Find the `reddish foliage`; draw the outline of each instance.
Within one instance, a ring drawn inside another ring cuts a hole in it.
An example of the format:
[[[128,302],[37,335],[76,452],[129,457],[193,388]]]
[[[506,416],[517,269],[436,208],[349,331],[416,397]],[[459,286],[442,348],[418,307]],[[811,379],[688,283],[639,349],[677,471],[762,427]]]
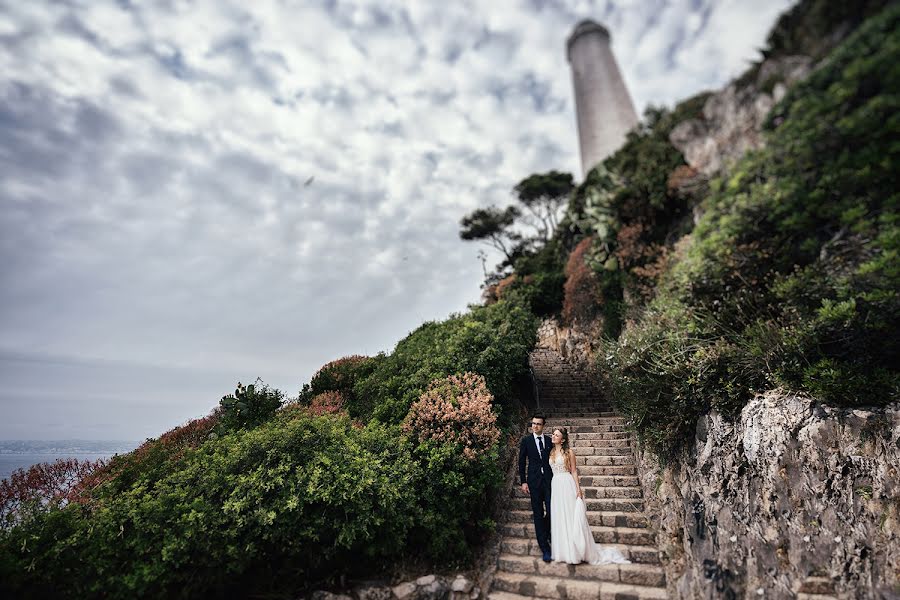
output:
[[[345,398],[341,392],[333,391],[329,391],[316,395],[311,402],[309,408],[309,412],[314,415],[333,414],[341,412],[344,406]]]
[[[496,285],[496,290],[495,294],[498,299],[502,299],[505,292],[516,282],[517,278],[517,274],[512,274],[499,281]]]
[[[328,372],[338,385],[342,383],[343,373],[342,371],[343,367],[354,367],[368,360],[369,357],[362,355],[350,355],[327,363],[320,368],[313,376],[311,381],[313,381],[322,374]]]
[[[563,320],[568,324],[573,324],[577,321],[585,324],[596,318],[601,299],[598,277],[585,261],[585,257],[590,250],[593,242],[593,238],[584,238],[570,253],[565,270],[566,280],[564,287],[564,298],[562,314]]]
[[[79,497],[87,499],[91,490],[104,483],[113,480],[125,469],[137,465],[159,450],[163,450],[172,461],[182,457],[187,449],[195,449],[208,439],[221,418],[222,408],[216,407],[208,416],[189,421],[183,425],[173,428],[156,439],[149,439],[131,452],[120,457],[116,460],[105,463],[84,477],[77,485]]]
[[[520,282],[527,285],[534,282],[534,276],[530,274],[520,277],[514,273],[507,276],[496,283],[488,286],[483,290],[482,297],[485,305],[491,305],[502,299],[513,285]]]
[[[688,165],[682,165],[675,168],[670,174],[667,181],[667,188],[669,192],[676,193],[686,185],[690,185],[695,179],[698,173],[696,169]]]
[[[645,256],[646,250],[646,245],[642,239],[646,229],[642,223],[638,222],[634,222],[621,226],[617,234],[616,245],[616,249],[615,253],[622,268],[627,270],[642,262]]]
[[[420,441],[432,440],[462,445],[464,457],[470,460],[492,447],[499,438],[500,432],[496,425],[496,416],[491,409],[493,396],[488,389],[484,377],[475,373],[468,372],[432,381],[428,388],[412,406],[403,424],[403,429],[406,433],[415,434]]]
[[[192,420],[161,435],[158,439],[158,443],[171,448],[197,448],[206,440],[219,421],[222,410],[220,407],[216,407],[210,414],[205,417]]]
[[[486,287],[482,293],[482,299],[483,303],[487,306],[491,305],[497,302],[500,299],[497,295],[497,284],[493,284]]]
[[[667,189],[669,194],[674,197],[689,198],[696,197],[703,193],[707,188],[707,178],[689,165],[681,165],[673,170],[667,181]]]
[[[648,233],[648,228],[640,222],[635,222],[621,227],[617,235],[617,247],[615,253],[620,265],[629,275],[630,286],[636,294],[644,300],[649,300],[653,296],[658,279],[666,269],[668,258],[668,248],[659,244],[647,243],[643,237]]]
[[[81,482],[106,464],[107,460],[83,461],[73,458],[63,458],[52,462],[46,462],[33,465],[27,469],[18,469],[0,483],[0,525],[7,527],[14,525],[31,512],[45,509],[51,506],[61,506],[74,501],[81,501],[82,496]]]

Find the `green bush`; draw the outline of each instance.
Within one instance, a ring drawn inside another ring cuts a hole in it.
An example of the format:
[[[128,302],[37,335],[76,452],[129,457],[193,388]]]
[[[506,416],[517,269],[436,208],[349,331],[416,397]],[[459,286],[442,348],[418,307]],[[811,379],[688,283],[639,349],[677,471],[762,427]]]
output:
[[[795,86],[770,115],[767,147],[742,159],[725,179],[714,181],[701,206],[703,215],[685,245],[676,253],[646,313],[627,328],[617,347],[613,342],[603,359],[619,403],[636,421],[640,434],[665,456],[692,437],[696,417],[713,407],[734,415],[754,393],[780,385],[840,405],[883,404],[896,400],[900,383],[900,339],[900,289],[898,208],[900,169],[894,132],[900,127],[900,7],[894,6],[866,23],[841,46],[807,80]]]
[[[339,571],[377,568],[404,551],[406,539],[418,516],[416,489],[423,476],[412,449],[397,427],[354,428],[347,418],[305,416],[292,412],[254,429],[240,431],[206,443],[186,456],[183,466],[161,479],[151,491],[140,485],[96,505],[52,510],[26,528],[13,529],[0,539],[0,571],[6,591],[16,597],[54,595],[73,598],[192,597],[290,589]]]
[[[138,476],[130,488],[118,483],[115,496],[100,490],[92,502],[53,507],[34,516],[27,524],[0,532],[0,593],[7,597],[115,598],[236,596],[295,593],[343,575],[362,576],[388,571],[399,559],[428,559],[439,565],[463,565],[472,558],[472,550],[493,527],[490,515],[502,476],[497,442],[467,454],[464,443],[414,442],[396,426],[374,422],[362,428],[345,416],[314,416],[300,407],[282,412],[255,429],[240,429],[188,450],[149,486]],[[464,421],[460,424],[473,430],[460,433],[464,440],[483,434],[484,420]]]
[[[385,423],[401,423],[412,404],[425,391],[432,380],[467,371],[485,376],[488,388],[497,400],[495,408],[502,420],[515,400],[513,380],[527,372],[527,357],[536,340],[537,318],[520,303],[503,300],[489,306],[473,306],[467,313],[453,316],[445,321],[425,323],[399,342],[391,355],[381,354],[373,358],[371,372],[357,381],[353,392],[359,400],[358,411],[350,415],[366,419],[374,418]]]
[[[416,447],[415,456],[425,475],[415,491],[422,509],[410,538],[410,547],[423,549],[432,561],[450,566],[462,566],[473,558],[472,551],[495,526],[490,517],[503,476],[497,444],[473,460],[466,460],[458,446],[426,441]]]
[[[539,272],[516,279],[504,293],[504,298],[521,304],[528,307],[531,312],[538,316],[547,317],[557,314],[561,309],[564,297],[565,273],[554,270],[547,272]]]
[[[260,385],[252,384],[244,386],[239,382],[234,393],[225,396],[220,400],[221,414],[220,424],[224,430],[230,431],[242,428],[253,428],[263,423],[272,417],[284,401],[283,393],[264,384]],[[256,383],[262,383],[258,379]]]
[[[328,392],[337,392],[341,394],[344,404],[350,415],[357,418],[363,415],[365,410],[365,402],[356,395],[354,389],[357,382],[371,374],[378,362],[372,358],[358,355],[340,358],[325,365],[316,372],[309,383],[305,384],[299,393],[298,402],[302,404],[309,405],[313,398]]]

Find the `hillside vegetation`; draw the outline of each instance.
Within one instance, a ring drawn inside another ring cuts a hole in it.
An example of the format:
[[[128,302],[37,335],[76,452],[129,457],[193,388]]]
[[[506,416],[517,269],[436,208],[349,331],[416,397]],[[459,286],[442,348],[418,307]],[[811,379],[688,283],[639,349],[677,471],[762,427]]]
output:
[[[881,405],[897,400],[900,357],[900,292],[898,206],[898,149],[895,132],[900,130],[900,8],[894,5],[873,16],[829,54],[807,79],[793,88],[768,116],[765,148],[748,154],[721,177],[710,182],[701,182],[667,138],[673,127],[684,119],[701,117],[706,94],[689,99],[671,111],[652,108],[621,150],[591,171],[575,192],[555,241],[566,240],[572,251],[563,301],[557,309],[567,324],[599,317],[605,333],[597,367],[614,403],[631,418],[639,434],[663,459],[675,453],[692,437],[697,417],[713,408],[734,416],[755,393],[781,386],[839,406]],[[832,15],[819,3],[807,1],[782,18],[773,34],[769,55],[790,51],[808,37],[798,31],[845,32],[880,3],[861,3]]]
[[[534,345],[537,320],[522,303],[506,301],[422,326],[401,341],[392,353],[342,359],[324,366],[292,401],[265,385],[238,386],[208,417],[197,419],[85,473],[78,465],[60,465],[70,484],[54,486],[39,468],[20,473],[0,486],[0,589],[5,597],[120,598],[147,597],[203,597],[211,595],[290,594],[341,576],[383,575],[398,563],[444,566],[465,564],[485,534],[492,531],[492,500],[502,479],[501,453],[507,429],[519,430],[522,421],[515,393],[516,380],[527,373],[527,353]]]

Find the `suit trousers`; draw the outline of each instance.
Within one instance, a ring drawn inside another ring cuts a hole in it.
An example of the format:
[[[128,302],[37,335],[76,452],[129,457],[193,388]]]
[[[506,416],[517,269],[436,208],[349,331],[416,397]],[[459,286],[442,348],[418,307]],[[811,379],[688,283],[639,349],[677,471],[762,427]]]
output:
[[[545,552],[550,552],[550,512],[551,482],[549,477],[542,477],[538,485],[533,486],[529,483],[529,489],[536,537],[540,548]]]

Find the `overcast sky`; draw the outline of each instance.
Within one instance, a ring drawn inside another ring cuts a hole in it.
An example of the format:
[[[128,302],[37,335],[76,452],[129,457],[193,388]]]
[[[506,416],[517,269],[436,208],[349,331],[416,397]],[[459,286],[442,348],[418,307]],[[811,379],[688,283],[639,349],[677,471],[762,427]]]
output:
[[[458,240],[458,220],[476,207],[509,203],[511,186],[530,174],[555,169],[580,174],[571,83],[563,43],[579,19],[591,16],[611,29],[613,49],[639,113],[649,104],[668,104],[725,83],[754,59],[777,15],[792,3],[786,0],[580,1],[229,1],[187,2],[0,0],[0,410],[0,439],[144,439],[208,412],[238,382],[260,378],[293,396],[321,364],[344,355],[384,352],[424,321],[444,318],[479,300],[482,271],[477,245]]]

